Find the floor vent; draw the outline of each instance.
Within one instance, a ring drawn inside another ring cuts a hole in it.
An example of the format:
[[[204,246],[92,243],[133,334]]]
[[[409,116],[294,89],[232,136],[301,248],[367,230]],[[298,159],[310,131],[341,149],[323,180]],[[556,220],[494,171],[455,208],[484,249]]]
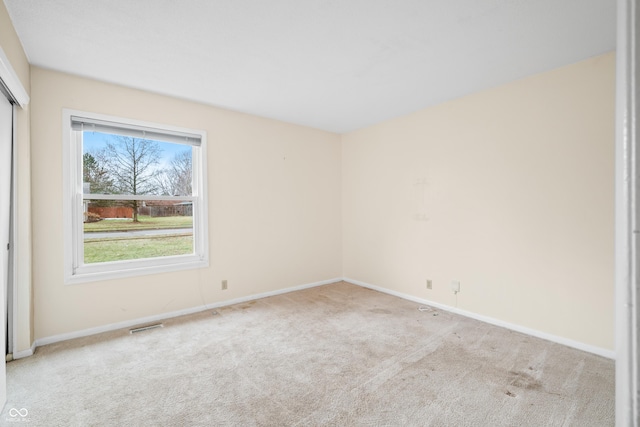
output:
[[[161,328],[163,327],[163,324],[159,323],[159,324],[150,325],[136,328],[133,328],[129,330],[131,335],[132,334],[147,331],[152,329]]]

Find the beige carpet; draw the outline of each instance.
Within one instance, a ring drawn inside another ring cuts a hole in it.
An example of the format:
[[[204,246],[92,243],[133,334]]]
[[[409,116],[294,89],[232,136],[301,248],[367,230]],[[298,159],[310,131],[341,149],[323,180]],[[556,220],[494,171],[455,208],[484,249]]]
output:
[[[418,311],[418,304],[342,282],[246,303],[166,321],[164,327],[132,335],[126,330],[40,347],[34,356],[8,363],[8,402],[0,418],[5,425],[58,426],[584,426],[608,426],[614,424],[614,361],[441,311]],[[16,413],[26,408],[26,417]]]

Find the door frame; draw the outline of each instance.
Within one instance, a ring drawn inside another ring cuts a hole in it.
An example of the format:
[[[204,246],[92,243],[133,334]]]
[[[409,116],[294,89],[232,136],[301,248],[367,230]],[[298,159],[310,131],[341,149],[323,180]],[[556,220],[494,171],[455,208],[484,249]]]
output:
[[[18,162],[17,147],[17,109],[15,104],[12,104],[12,150],[11,171],[10,204],[10,212],[9,223],[10,227],[9,238],[10,249],[9,254],[8,273],[9,273],[6,299],[5,303],[7,320],[6,341],[6,346],[5,353],[12,356],[17,346],[16,337],[17,313],[16,309],[17,305],[17,282],[16,280],[18,272],[17,264],[18,242],[17,217],[18,213],[17,200],[17,166]]]
[[[16,267],[17,265],[15,253],[17,232],[16,223],[17,218],[16,193],[17,184],[16,180],[17,176],[17,111],[16,104],[25,109],[30,100],[26,91],[2,48],[0,46],[0,96],[6,97],[11,104],[12,119],[11,154],[10,191],[9,238],[10,243],[9,250],[9,261],[7,275],[7,294],[2,302],[5,308],[9,309],[9,305],[13,306],[11,320],[5,312],[5,317],[0,324],[4,325],[7,321],[7,340],[10,335],[11,345],[15,348],[16,340],[15,310],[17,299]],[[6,400],[6,389],[0,391],[1,396],[0,407],[4,407]],[[6,372],[2,368],[2,382],[6,384]],[[2,346],[7,347],[7,341],[3,339]],[[3,294],[5,290],[1,289]]]
[[[640,308],[640,239],[640,141],[640,97],[638,83],[640,76],[640,11],[639,0],[618,0],[617,44],[616,53],[616,112],[615,227],[615,307],[616,319],[615,326],[616,348],[616,386],[615,393],[617,426],[640,426],[640,372],[638,344],[639,332]]]

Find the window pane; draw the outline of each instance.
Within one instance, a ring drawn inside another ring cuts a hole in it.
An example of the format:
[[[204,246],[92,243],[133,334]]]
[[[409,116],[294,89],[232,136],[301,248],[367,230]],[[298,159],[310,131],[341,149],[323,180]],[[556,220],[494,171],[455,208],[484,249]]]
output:
[[[128,136],[89,131],[83,131],[83,192],[97,194],[149,195],[164,196],[190,196],[192,192],[192,145],[158,141]]]
[[[193,238],[193,205],[191,201],[138,201],[94,200],[84,199],[84,260],[85,264],[180,255],[189,255],[194,253]]]

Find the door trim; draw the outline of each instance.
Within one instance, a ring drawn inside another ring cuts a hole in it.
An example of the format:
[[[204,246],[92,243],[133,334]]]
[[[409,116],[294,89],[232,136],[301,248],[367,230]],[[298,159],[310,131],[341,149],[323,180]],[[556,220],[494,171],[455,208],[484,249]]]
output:
[[[29,103],[30,99],[25,89],[4,52],[0,46],[0,82],[8,92],[9,100],[15,102],[23,108]]]
[[[615,302],[616,324],[615,328],[616,346],[616,426],[639,426],[640,386],[638,351],[640,291],[640,263],[638,259],[640,242],[640,224],[638,204],[640,203],[640,178],[639,174],[640,160],[640,133],[638,117],[640,110],[640,98],[637,93],[640,68],[640,45],[638,41],[640,25],[640,10],[637,0],[618,0],[618,12],[616,84],[616,109],[615,228]]]

